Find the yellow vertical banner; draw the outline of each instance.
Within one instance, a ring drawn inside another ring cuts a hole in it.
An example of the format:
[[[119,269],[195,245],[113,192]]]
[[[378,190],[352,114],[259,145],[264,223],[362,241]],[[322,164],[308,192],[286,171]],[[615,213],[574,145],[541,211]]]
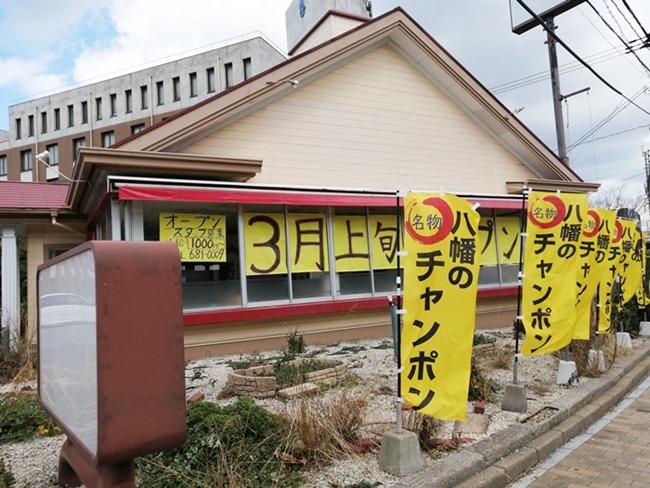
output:
[[[397,218],[395,215],[370,215],[370,232],[372,251],[373,270],[388,269],[396,269],[396,253],[398,245]]]
[[[612,306],[612,296],[613,288],[618,273],[618,269],[622,251],[623,224],[617,217],[614,222],[614,227],[611,234],[610,243],[605,262],[605,269],[602,275],[599,285],[599,307],[598,330],[599,334],[607,334],[611,332],[612,326],[611,322]]]
[[[646,266],[647,263],[646,258],[646,251],[647,233],[642,231],[641,236],[641,260],[642,276],[637,289],[637,304],[640,309],[645,309],[650,303],[647,291],[646,274],[647,273]]]
[[[335,266],[336,272],[355,271],[365,271],[369,270],[370,257],[368,242],[368,231],[366,217],[365,215],[336,215],[332,217],[333,223],[333,234],[334,246]]]
[[[289,215],[289,240],[291,252],[291,271],[295,273],[306,272],[324,272],[329,270],[329,264],[326,221],[326,216],[323,214],[303,214],[293,213]]]
[[[578,252],[582,230],[582,223],[588,209],[588,203],[586,194],[550,193],[533,191],[529,194],[527,217],[527,233],[524,256],[522,290],[522,311],[524,328],[526,332],[522,347],[522,355],[537,355],[549,353],[560,349],[570,343],[574,331],[576,316],[575,306],[577,294],[576,279],[578,268]]]
[[[520,248],[519,242],[520,230],[520,222],[518,217],[512,216],[500,216],[496,217],[488,216],[481,216],[479,228],[479,234],[481,239],[482,245],[480,252],[480,264],[483,266],[493,266],[499,264],[519,264]]]
[[[226,215],[210,214],[194,214],[171,212],[159,212],[159,240],[177,243],[181,257],[182,262],[226,262]]]
[[[623,230],[623,236],[621,240],[621,244],[622,250],[619,269],[622,298],[621,304],[625,304],[634,297],[638,289],[642,274],[641,263],[641,248],[642,246],[640,229],[637,228],[636,221],[630,220],[622,220]]]
[[[498,216],[496,220],[497,226],[497,235],[499,251],[499,264],[519,264],[521,250],[520,241],[520,219],[516,216]]]
[[[287,274],[285,221],[284,214],[276,213],[261,214],[247,213],[243,215],[244,225],[244,232],[246,271],[247,275]]]
[[[404,201],[405,249],[407,254],[404,260],[404,321],[401,340],[402,394],[406,402],[422,413],[446,420],[465,420],[471,363],[471,357],[475,319],[480,244],[478,233],[480,216],[468,201],[447,193],[443,194],[408,194]]]
[[[585,340],[590,340],[591,304],[606,266],[606,258],[610,242],[611,229],[615,228],[616,215],[614,210],[592,209],[588,210],[586,218],[583,222],[583,227],[579,253],[579,265],[577,281],[578,288],[576,306],[576,325],[572,339]]]

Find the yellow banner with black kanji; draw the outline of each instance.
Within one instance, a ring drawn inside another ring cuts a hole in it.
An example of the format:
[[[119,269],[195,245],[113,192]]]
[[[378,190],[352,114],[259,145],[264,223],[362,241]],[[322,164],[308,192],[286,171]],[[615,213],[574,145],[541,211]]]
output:
[[[637,292],[641,280],[642,274],[641,249],[642,245],[641,238],[641,232],[634,220],[622,220],[623,230],[623,236],[621,241],[622,251],[619,270],[622,298],[621,304],[625,304],[634,297]]]
[[[526,334],[522,346],[522,355],[540,355],[558,350],[570,343],[575,328],[576,312],[578,256],[583,222],[588,210],[588,203],[586,194],[552,193],[533,191],[529,194],[527,217],[527,234],[525,246],[522,287],[522,310],[523,322]]]
[[[639,286],[637,290],[637,304],[640,309],[645,309],[650,303],[650,298],[648,295],[646,279],[647,275],[646,262],[646,248],[645,244],[647,241],[647,233],[642,231],[641,243],[642,241],[641,250],[641,257],[642,277],[640,281]]]
[[[583,221],[583,227],[578,258],[579,260],[577,281],[576,324],[572,338],[579,340],[590,340],[591,304],[601,278],[605,268],[605,260],[609,246],[611,230],[615,228],[616,211],[591,208],[587,212],[586,217]]]
[[[465,420],[471,365],[471,356],[474,331],[480,248],[478,232],[480,216],[470,203],[452,194],[410,194],[404,199],[405,227],[404,238],[407,255],[404,259],[404,320],[401,339],[401,373],[402,395],[406,402],[422,413],[444,420]]]
[[[172,212],[159,212],[159,240],[177,243],[182,262],[226,262],[226,216],[217,214],[196,214]]]
[[[612,295],[619,271],[619,263],[621,259],[622,249],[623,225],[620,219],[616,218],[611,236],[610,243],[604,265],[605,269],[603,273],[599,284],[598,329],[598,334],[607,334],[611,332],[612,328],[611,319],[613,299]]]

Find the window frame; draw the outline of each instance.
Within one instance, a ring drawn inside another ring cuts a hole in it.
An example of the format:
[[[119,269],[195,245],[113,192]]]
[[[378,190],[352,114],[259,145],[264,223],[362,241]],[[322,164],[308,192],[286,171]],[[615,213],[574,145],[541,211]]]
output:
[[[173,97],[172,102],[176,102],[181,100],[181,94],[180,77],[176,76],[172,78],[172,85]]]

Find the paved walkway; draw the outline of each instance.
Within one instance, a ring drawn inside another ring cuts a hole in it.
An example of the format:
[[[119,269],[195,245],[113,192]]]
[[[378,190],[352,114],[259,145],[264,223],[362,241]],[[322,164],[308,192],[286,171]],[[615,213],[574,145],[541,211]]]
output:
[[[577,488],[650,487],[650,375],[636,389],[629,393],[621,403],[584,433],[576,437],[555,452],[539,465],[532,473],[509,486],[513,488]]]

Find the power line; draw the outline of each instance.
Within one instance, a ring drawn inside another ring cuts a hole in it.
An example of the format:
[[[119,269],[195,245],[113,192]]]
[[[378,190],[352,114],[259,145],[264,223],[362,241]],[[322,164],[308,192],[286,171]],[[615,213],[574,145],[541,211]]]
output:
[[[648,68],[635,51],[631,47],[627,42],[627,41],[622,38],[604,18],[591,2],[590,0],[587,0],[587,4],[591,7],[596,14],[611,31],[612,31],[628,50],[630,52],[634,55],[642,66],[650,73],[650,68]]]
[[[650,36],[644,27],[628,4],[627,0],[622,0],[622,1],[624,5],[633,17],[640,27],[646,39],[650,39]],[[647,44],[646,47],[648,47]]]
[[[581,142],[577,142],[571,145],[570,148],[574,148],[576,146],[583,144],[589,143],[608,138],[623,134],[629,132],[643,128],[650,127],[650,124],[645,124],[631,128],[614,133],[603,136],[597,138],[593,138],[588,140],[582,140],[582,137],[580,141]]]
[[[544,29],[553,39],[561,45],[576,59],[581,63],[595,76],[604,84],[620,96],[624,98],[643,112],[650,116],[650,113],[627,97],[607,81],[582,59],[562,40],[553,31],[553,29],[549,28],[543,20],[521,0],[516,0]]]
[[[633,102],[633,101],[626,97],[624,97],[628,103],[621,102],[613,111],[594,127],[582,136],[576,141],[568,147],[569,150],[573,149],[599,130],[610,121],[617,115]],[[634,100],[646,91],[648,87],[644,85],[637,93],[632,96]]]
[[[491,87],[490,90],[493,94],[499,94],[527,86],[547,80],[550,76],[548,71],[542,71],[515,80]],[[616,58],[622,54],[614,48],[590,55],[586,58],[593,64],[596,64]],[[577,61],[573,61],[564,64],[559,67],[563,73],[571,73],[584,67]]]

